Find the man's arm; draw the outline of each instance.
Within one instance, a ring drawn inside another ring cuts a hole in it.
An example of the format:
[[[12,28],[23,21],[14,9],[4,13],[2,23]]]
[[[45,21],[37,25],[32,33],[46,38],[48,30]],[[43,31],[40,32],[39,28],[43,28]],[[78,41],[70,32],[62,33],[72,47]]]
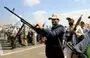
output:
[[[61,33],[64,33],[64,27],[60,27],[56,28],[56,29],[52,31],[53,30],[43,29],[38,29],[36,32],[43,35],[47,37],[48,36],[53,36],[51,37],[57,36]]]

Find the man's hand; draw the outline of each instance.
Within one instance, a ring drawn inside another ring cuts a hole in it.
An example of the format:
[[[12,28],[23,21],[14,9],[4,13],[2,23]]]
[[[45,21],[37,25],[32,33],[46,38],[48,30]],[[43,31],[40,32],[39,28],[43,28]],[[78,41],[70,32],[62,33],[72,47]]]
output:
[[[41,29],[43,28],[41,24],[36,24],[36,26],[34,27]]]

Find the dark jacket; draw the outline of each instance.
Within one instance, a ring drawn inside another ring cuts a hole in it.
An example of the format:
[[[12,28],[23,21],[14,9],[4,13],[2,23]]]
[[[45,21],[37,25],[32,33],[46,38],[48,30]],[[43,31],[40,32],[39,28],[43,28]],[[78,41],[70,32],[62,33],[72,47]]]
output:
[[[60,40],[61,43],[63,39],[63,34],[64,34],[64,27],[62,25],[57,25],[52,27],[51,29],[43,29],[38,31],[38,33],[39,33],[47,37],[46,38],[48,39],[46,40],[46,55],[48,58],[64,58],[63,53],[61,48],[61,46],[59,42],[59,40]],[[60,39],[58,40],[58,39]]]

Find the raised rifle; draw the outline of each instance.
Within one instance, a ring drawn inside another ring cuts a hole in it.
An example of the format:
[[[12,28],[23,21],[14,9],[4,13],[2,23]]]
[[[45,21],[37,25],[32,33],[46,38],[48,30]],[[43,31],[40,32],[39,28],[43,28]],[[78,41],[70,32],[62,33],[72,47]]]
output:
[[[12,44],[11,42],[12,49],[13,48],[15,48],[15,41],[20,32],[24,26],[25,24],[31,28],[35,30],[35,27],[31,24],[29,23],[21,17],[12,11],[7,7],[3,7],[11,13],[18,17],[21,21],[23,23],[21,27],[18,32],[14,38],[15,39],[11,39]]]
[[[81,15],[77,21],[73,29],[73,31],[76,31],[76,29],[80,22],[83,15]]]
[[[33,25],[29,23],[21,17],[12,11],[7,7],[4,7],[4,8],[16,16],[21,20],[21,22],[27,25],[32,28],[34,28],[34,26]]]

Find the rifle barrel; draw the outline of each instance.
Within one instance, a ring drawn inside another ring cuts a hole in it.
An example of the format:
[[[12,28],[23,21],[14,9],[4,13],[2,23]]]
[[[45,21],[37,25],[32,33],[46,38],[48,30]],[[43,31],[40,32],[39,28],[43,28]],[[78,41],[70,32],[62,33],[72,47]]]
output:
[[[22,18],[12,11],[7,7],[4,7],[5,9],[12,13],[16,16],[21,19],[24,19]]]
[[[75,25],[74,29],[72,30],[76,31],[76,28],[80,22],[83,15],[81,15]]]
[[[4,7],[4,8],[16,16],[21,19],[21,23],[22,22],[30,27],[34,29],[34,26],[29,23],[23,19],[23,18],[19,16],[8,8],[9,7]]]

